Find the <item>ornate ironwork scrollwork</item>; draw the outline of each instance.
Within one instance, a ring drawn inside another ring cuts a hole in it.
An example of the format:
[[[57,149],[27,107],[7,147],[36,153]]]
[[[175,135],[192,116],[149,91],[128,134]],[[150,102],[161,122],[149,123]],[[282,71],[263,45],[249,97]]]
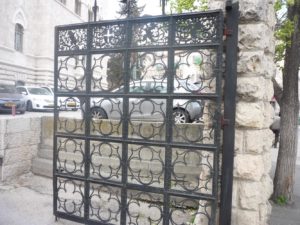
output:
[[[111,48],[124,47],[125,43],[125,35],[126,33],[125,24],[119,23],[121,24],[115,24],[104,26],[98,26],[93,29],[93,36],[92,47],[95,49],[107,48]]]
[[[138,225],[153,224],[162,225],[163,219],[162,221],[163,213],[163,206],[162,204],[163,196],[159,195],[152,194],[145,192],[138,192],[130,191],[129,194],[127,201],[127,209],[128,207],[127,214],[128,224],[133,225]]]
[[[168,22],[157,22],[149,21],[146,23],[138,23],[134,25],[133,30],[133,36],[132,45],[135,46],[154,46],[167,45],[168,41],[169,32],[168,31]]]
[[[219,38],[221,34],[217,29],[218,19],[216,16],[212,16],[206,15],[208,16],[203,16],[188,18],[190,19],[184,18],[179,18],[176,20],[175,31],[175,43],[179,45],[186,44],[196,44],[211,43],[218,42]]]
[[[141,146],[129,145],[128,167],[129,177],[129,182],[136,183],[148,186],[156,186],[163,187],[164,183],[164,158],[165,152],[163,148],[146,146]]]
[[[199,193],[212,194],[213,169],[213,153],[208,152],[200,150],[175,149],[174,149],[173,148],[172,165],[172,189],[180,190],[185,191],[192,193]]]
[[[128,121],[130,126],[131,131],[130,133],[130,137],[135,138],[139,138],[147,140],[155,139],[158,140],[164,139],[163,133],[165,132],[165,119],[166,117],[165,112],[166,104],[166,100],[160,99],[152,99],[149,98],[145,99],[135,99],[129,100],[131,104],[129,105],[130,110],[129,115],[130,120]]]
[[[91,154],[90,152],[91,157],[90,161],[91,167],[91,176],[96,178],[100,178],[104,180],[116,180],[120,181],[121,179],[121,171],[122,163],[121,165],[122,158],[121,149],[122,151],[121,145],[116,143],[106,142],[96,142],[94,141],[91,145]]]
[[[92,184],[91,185],[89,198],[90,200],[90,209],[89,218],[98,222],[101,222],[107,224],[120,224],[121,199],[120,193],[121,191],[120,189],[102,185]]]
[[[57,194],[57,210],[65,213],[71,215],[79,216],[83,216],[84,208],[84,187],[83,183],[78,181],[67,179],[62,178],[58,178],[57,181],[57,188],[56,186]]]
[[[61,91],[84,91],[86,88],[85,80],[86,74],[85,76],[86,66],[86,56],[76,56],[72,55],[74,56],[62,57],[59,58],[58,75],[58,90]]]
[[[59,43],[58,50],[61,51],[81,50],[83,50],[87,48],[87,29],[71,29],[69,30],[60,30],[58,35],[59,37]]]
[[[60,138],[58,139],[57,160],[57,166],[56,171],[60,173],[66,173],[72,175],[79,175],[83,176],[84,174],[84,167],[85,163],[84,156],[84,142],[83,140],[67,138]]]

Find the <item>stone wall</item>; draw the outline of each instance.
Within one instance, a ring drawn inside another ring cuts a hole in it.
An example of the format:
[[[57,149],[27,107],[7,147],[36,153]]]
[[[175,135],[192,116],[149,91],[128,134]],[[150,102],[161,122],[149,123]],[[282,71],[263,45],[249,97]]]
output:
[[[234,166],[233,200],[232,219],[232,225],[267,225],[271,210],[271,206],[269,202],[269,198],[272,193],[272,181],[269,174],[271,167],[271,146],[273,138],[272,132],[268,129],[272,120],[273,110],[269,103],[273,95],[273,88],[271,79],[275,73],[275,69],[273,60],[274,52],[274,27],[275,23],[274,4],[274,0],[240,0],[239,41],[237,90],[236,109],[235,153]],[[210,0],[210,6],[215,9],[220,8],[224,8],[225,1],[221,0]]]
[[[3,181],[11,179],[23,174],[30,172],[31,167],[33,158],[36,157],[40,142],[41,132],[41,117],[24,117],[16,118],[18,117],[2,118],[0,120],[0,163],[0,181]]]

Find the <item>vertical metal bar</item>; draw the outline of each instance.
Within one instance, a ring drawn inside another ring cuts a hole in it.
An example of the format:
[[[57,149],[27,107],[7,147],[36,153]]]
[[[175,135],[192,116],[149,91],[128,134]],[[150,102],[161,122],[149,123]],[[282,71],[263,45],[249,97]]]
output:
[[[123,111],[122,124],[123,122],[122,134],[123,140],[128,139],[128,120],[130,119],[128,115],[129,109],[129,99],[127,95],[129,93],[130,73],[130,56],[131,52],[129,49],[131,45],[132,35],[132,25],[130,21],[127,21],[126,26],[126,50],[124,53],[124,88],[123,107]],[[128,173],[127,169],[128,165],[128,144],[124,142],[122,144],[122,185],[123,183],[121,198],[121,224],[126,224],[127,202],[127,179]]]
[[[53,130],[54,134],[53,145],[53,212],[56,217],[57,209],[57,178],[56,174],[57,162],[57,157],[56,153],[57,149],[57,138],[56,134],[57,130],[57,121],[58,117],[57,102],[57,97],[56,95],[58,87],[58,75],[59,77],[58,70],[58,57],[57,53],[59,45],[59,32],[56,26],[55,29],[55,35],[54,40],[55,38],[54,50],[55,54],[54,61],[54,111]]]
[[[172,148],[170,144],[172,141],[173,131],[172,133],[173,127],[173,99],[172,95],[174,87],[174,73],[175,75],[174,66],[174,49],[172,48],[174,44],[174,17],[171,16],[169,19],[169,27],[168,31],[169,35],[168,40],[168,46],[170,47],[168,51],[168,61],[167,84],[167,91],[168,97],[166,103],[167,104],[166,109],[166,140],[167,146],[165,150],[165,166],[164,173],[165,171],[164,184],[164,198],[163,213],[164,211],[163,224],[165,225],[169,224],[170,197],[168,192],[169,192],[171,186],[171,182]]]
[[[90,197],[89,199],[90,185],[89,179],[90,173],[90,142],[89,138],[90,134],[90,122],[91,118],[90,109],[90,104],[91,84],[92,75],[91,62],[91,49],[93,36],[93,32],[92,27],[88,23],[87,30],[87,49],[85,57],[86,57],[86,64],[85,77],[86,81],[85,102],[85,113],[84,117],[85,121],[85,168],[85,174],[84,205],[84,220],[87,221],[89,217],[89,203]]]
[[[216,129],[214,137],[215,143],[217,147],[215,152],[214,153],[214,161],[213,165],[214,169],[213,186],[212,192],[213,196],[216,196],[216,199],[213,204],[212,207],[213,214],[211,224],[215,224],[216,217],[215,216],[217,211],[218,203],[218,191],[219,169],[219,157],[221,145],[220,141],[221,133],[221,116],[222,94],[222,67],[223,39],[223,25],[224,21],[222,12],[218,15],[217,26],[218,33],[217,35],[219,38],[218,43],[220,43],[216,51],[217,56],[216,61],[216,67],[214,72],[216,77],[216,93],[218,97],[217,100],[216,123]]]
[[[167,0],[162,0],[162,15],[165,15],[165,1]]]
[[[237,68],[237,54],[238,34],[238,30],[239,4],[236,0],[231,6],[227,5],[226,10],[227,10],[226,19],[226,28],[230,31],[231,35],[226,37],[226,65],[224,93],[224,118],[228,120],[229,123],[224,127],[223,134],[223,152],[222,159],[221,196],[220,214],[219,221],[220,225],[231,225],[232,196],[233,176],[234,146],[235,128],[235,114],[236,104],[235,100],[236,96]]]
[[[98,8],[97,4],[97,0],[95,0],[94,3],[94,5],[92,9],[93,9],[94,18],[94,22],[98,21],[97,20],[97,12]]]

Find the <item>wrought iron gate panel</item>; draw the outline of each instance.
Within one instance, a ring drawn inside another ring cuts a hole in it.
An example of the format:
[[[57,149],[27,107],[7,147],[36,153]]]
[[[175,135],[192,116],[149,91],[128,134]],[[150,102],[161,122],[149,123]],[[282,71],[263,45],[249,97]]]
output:
[[[55,79],[54,146],[53,186],[54,190],[54,212],[55,216],[87,224],[133,224],[138,225],[153,224],[174,225],[191,223],[196,220],[201,220],[203,224],[215,225],[218,206],[219,166],[221,106],[223,18],[222,10],[209,12],[108,21],[56,27],[55,42]]]

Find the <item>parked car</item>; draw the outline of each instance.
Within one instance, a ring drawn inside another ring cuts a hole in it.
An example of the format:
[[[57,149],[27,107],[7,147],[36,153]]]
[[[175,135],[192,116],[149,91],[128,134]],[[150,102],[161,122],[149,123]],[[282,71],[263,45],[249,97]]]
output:
[[[26,109],[26,105],[25,100],[21,94],[18,94],[14,86],[10,85],[8,85],[0,84],[0,112],[4,112],[11,113],[12,111],[12,107],[15,107],[17,113],[24,114]]]
[[[75,111],[79,109],[80,107],[80,103],[78,98],[74,97],[58,97],[58,105],[60,110],[71,110]],[[46,86],[41,87],[47,90],[51,93],[52,96],[54,96],[54,88]]]
[[[18,93],[22,94],[26,102],[26,109],[27,111],[40,110],[53,110],[54,106],[54,101],[53,97],[50,92],[45,89],[40,87],[28,86],[19,86],[16,88]]]
[[[129,98],[129,115],[131,120],[153,120],[158,121],[163,120],[166,116],[166,99],[152,97],[151,100],[146,100],[142,98]],[[205,101],[199,100],[190,101],[185,99],[175,99],[173,101],[173,118],[175,123],[187,123],[201,120]],[[91,98],[91,117],[94,119],[118,119],[122,116],[123,104],[123,98],[114,98],[110,99],[100,98]],[[130,85],[130,93],[167,93],[167,82],[158,82],[156,83],[152,80],[144,80],[140,82],[132,82]],[[178,81],[179,85],[175,87],[175,93],[184,93],[197,92],[198,88],[193,84],[189,84],[185,82]],[[123,87],[121,87],[111,91],[115,93],[119,92],[123,94]],[[83,103],[83,109],[85,108]]]

